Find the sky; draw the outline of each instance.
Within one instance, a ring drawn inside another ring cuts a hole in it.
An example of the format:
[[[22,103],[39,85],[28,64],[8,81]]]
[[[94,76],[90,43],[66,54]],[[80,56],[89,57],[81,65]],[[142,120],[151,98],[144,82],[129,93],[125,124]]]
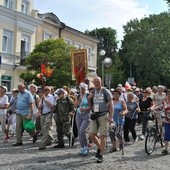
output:
[[[66,25],[75,29],[83,32],[86,30],[90,31],[96,28],[111,27],[117,31],[117,40],[119,41],[123,39],[123,25],[126,25],[127,22],[136,18],[140,19],[148,16],[151,14],[158,14],[165,11],[168,11],[168,6],[164,0],[34,0],[34,9],[38,10],[39,13],[53,12],[57,16],[61,22],[65,23]]]

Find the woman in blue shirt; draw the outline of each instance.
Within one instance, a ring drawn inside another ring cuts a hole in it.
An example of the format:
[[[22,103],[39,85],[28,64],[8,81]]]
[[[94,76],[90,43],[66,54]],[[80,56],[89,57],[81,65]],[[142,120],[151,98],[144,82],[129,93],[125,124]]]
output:
[[[110,127],[109,133],[112,144],[112,148],[110,149],[110,153],[113,152],[117,151],[116,144],[116,136],[119,141],[119,149],[122,150],[123,148],[123,142],[122,133],[124,122],[124,118],[127,112],[127,108],[126,104],[124,100],[120,99],[120,95],[121,95],[120,91],[116,89],[112,92],[114,100],[113,102],[114,108],[114,114],[113,119],[115,124],[111,124]]]
[[[76,123],[78,131],[78,135],[81,148],[80,151],[80,155],[85,156],[88,154],[88,146],[86,135],[86,130],[89,125],[89,114],[91,109],[88,104],[88,97],[86,91],[88,89],[88,85],[84,83],[80,83],[80,96],[76,102],[75,101],[75,105],[77,108],[76,119]]]

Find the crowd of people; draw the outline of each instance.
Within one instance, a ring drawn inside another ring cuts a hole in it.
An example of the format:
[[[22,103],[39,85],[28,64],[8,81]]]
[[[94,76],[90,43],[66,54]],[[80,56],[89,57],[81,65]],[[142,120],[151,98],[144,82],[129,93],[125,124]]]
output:
[[[10,135],[16,135],[16,143],[13,144],[14,147],[23,145],[22,135],[25,129],[30,135],[33,143],[37,141],[38,136],[41,136],[41,141],[39,146],[39,150],[43,150],[55,141],[52,133],[53,119],[56,125],[57,143],[53,148],[65,148],[64,134],[68,138],[69,146],[73,146],[75,140],[78,136],[80,147],[79,156],[87,156],[89,152],[89,148],[93,143],[98,147],[95,155],[98,163],[102,163],[107,139],[107,133],[109,135],[112,146],[109,152],[111,153],[119,150],[123,150],[124,145],[128,145],[138,141],[139,140],[144,140],[146,136],[149,120],[153,120],[157,115],[158,125],[160,129],[164,126],[165,130],[165,147],[161,154],[168,154],[168,141],[170,141],[170,89],[160,85],[143,89],[135,86],[127,87],[129,88],[124,87],[120,84],[114,89],[108,89],[102,86],[102,81],[100,77],[95,77],[93,80],[94,87],[90,87],[84,82],[80,83],[78,91],[74,89],[64,86],[55,90],[52,86],[46,86],[40,89],[39,90],[35,84],[30,84],[27,88],[24,83],[19,83],[18,88],[12,90],[12,96],[9,100],[6,94],[8,88],[4,86],[0,86],[0,119],[2,130],[5,133],[4,142],[8,142],[10,139]],[[138,136],[134,127],[141,124],[142,128],[141,135]],[[156,114],[152,115],[152,109]],[[129,132],[131,132],[131,137],[129,136]],[[9,133],[10,128],[13,130]]]

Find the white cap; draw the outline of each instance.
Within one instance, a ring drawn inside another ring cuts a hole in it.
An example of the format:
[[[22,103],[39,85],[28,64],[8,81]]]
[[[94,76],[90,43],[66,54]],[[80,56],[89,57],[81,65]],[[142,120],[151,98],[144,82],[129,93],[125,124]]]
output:
[[[59,93],[64,93],[65,96],[67,93],[63,88],[61,88],[57,89],[54,93],[54,94],[59,95],[61,94]]]
[[[122,84],[117,84],[119,85],[117,86],[122,88],[123,87]]]
[[[86,90],[88,89],[88,85],[82,82],[82,84],[81,82],[79,87],[82,88]]]
[[[0,86],[0,88],[4,89],[5,90],[5,94],[8,90],[6,86]]]
[[[31,86],[35,88],[36,90],[35,89],[36,93],[38,89],[36,85],[34,84],[30,84],[28,88],[30,91],[30,88]]]

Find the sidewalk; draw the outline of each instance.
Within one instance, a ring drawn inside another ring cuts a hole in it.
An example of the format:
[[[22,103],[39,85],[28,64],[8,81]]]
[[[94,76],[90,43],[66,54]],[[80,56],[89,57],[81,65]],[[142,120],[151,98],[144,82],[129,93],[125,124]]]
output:
[[[34,144],[30,141],[29,142],[30,136],[26,133],[24,133],[23,140],[24,146],[14,147],[12,145],[15,141],[15,136],[11,138],[8,143],[3,143],[3,138],[1,130],[0,133],[0,170],[64,170],[75,170],[79,169],[84,170],[92,170],[96,169],[103,170],[107,169],[110,170],[122,170],[126,169],[131,170],[158,170],[162,169],[165,170],[169,170],[170,164],[169,155],[165,156],[160,155],[162,149],[161,149],[159,143],[157,148],[151,156],[147,156],[144,150],[144,141],[137,141],[135,144],[126,146],[124,149],[124,155],[122,155],[120,151],[115,152],[110,154],[109,152],[111,145],[109,137],[107,142],[108,146],[104,155],[104,162],[101,164],[97,164],[94,156],[96,151],[96,147],[91,147],[90,151],[88,156],[84,157],[78,155],[79,149],[79,144],[77,140],[73,147],[68,147],[68,141],[66,138],[66,147],[63,149],[57,149],[53,148],[54,144],[52,146],[48,146],[46,150],[40,151],[38,150],[40,139]],[[141,126],[137,126],[137,133],[140,134],[141,130]]]

